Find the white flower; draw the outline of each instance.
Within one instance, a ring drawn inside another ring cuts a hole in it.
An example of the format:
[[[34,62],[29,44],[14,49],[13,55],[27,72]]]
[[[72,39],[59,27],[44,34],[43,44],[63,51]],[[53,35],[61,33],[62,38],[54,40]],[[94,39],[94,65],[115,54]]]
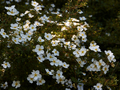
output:
[[[65,26],[70,27],[72,23],[72,22],[67,21],[62,23],[66,24],[65,25]]]
[[[22,0],[15,0],[16,2],[20,2]]]
[[[29,35],[27,36],[32,36],[33,35],[33,31],[29,30],[28,33],[25,33]]]
[[[71,39],[73,41],[76,43],[80,43],[80,41],[76,35],[73,35]]]
[[[64,45],[68,46],[69,44],[70,46],[70,41],[66,42],[64,42]]]
[[[22,13],[21,12],[20,17],[22,17],[26,14]]]
[[[6,1],[6,4],[10,4],[10,1]]]
[[[40,55],[36,58],[40,61],[38,62],[42,62],[46,59],[42,56],[44,55]]]
[[[36,84],[39,85],[41,85],[45,83],[45,80],[41,78],[38,79]]]
[[[15,24],[11,24],[10,30],[11,29],[19,30],[18,29],[18,24],[16,22]]]
[[[59,23],[58,23],[55,25],[62,26],[65,24]]]
[[[44,42],[44,38],[43,40],[41,36],[39,36],[38,39],[39,42]]]
[[[104,72],[105,75],[109,69],[109,65],[105,65],[102,69]]]
[[[1,29],[0,34],[1,34],[3,38],[9,37],[10,36],[6,35],[6,32],[5,34],[4,29]]]
[[[83,88],[84,84],[82,83],[78,83],[77,87],[78,89],[79,90],[85,90]]]
[[[20,44],[19,41],[19,39],[17,38],[12,37],[12,41],[16,44]]]
[[[82,68],[83,66],[83,65],[87,64],[79,58],[76,59],[76,60],[79,64]]]
[[[31,83],[33,83],[34,77],[30,74],[27,78],[27,80]]]
[[[59,66],[62,66],[63,62],[62,64],[62,60],[61,62],[58,58],[57,63]]]
[[[76,45],[74,44],[70,44],[68,47],[70,50],[73,49],[75,50],[76,49]]]
[[[70,65],[65,62],[64,61],[62,65],[64,68],[68,68],[69,66]]]
[[[46,60],[47,58],[49,61],[53,61],[51,60],[56,56],[52,55],[54,54],[48,53],[47,54]]]
[[[33,81],[38,81],[36,80],[41,79],[42,75],[40,74],[39,70],[37,70],[35,71],[34,69],[31,75],[31,76],[33,79]]]
[[[87,19],[83,16],[84,17],[80,17],[78,18],[82,21]]]
[[[77,26],[77,30],[81,32],[82,30],[83,32],[83,28],[81,26]]]
[[[86,38],[87,36],[85,32],[83,31],[81,32],[79,32],[78,35],[79,37]]]
[[[55,56],[59,56],[59,50],[58,52],[55,48],[52,52],[53,52]]]
[[[29,28],[31,31],[36,31],[37,30],[35,25],[31,24]]]
[[[73,25],[76,26],[80,25],[80,23],[73,22]]]
[[[59,83],[64,84],[65,82],[65,77],[63,76],[59,78],[55,81],[59,84]]]
[[[61,31],[67,30],[67,29],[64,25],[61,29]]]
[[[97,52],[101,52],[101,51],[98,45],[96,45],[93,50],[93,51]]]
[[[111,62],[113,62],[111,61],[116,62],[115,56],[114,55],[111,55],[107,56],[107,57],[110,63]]]
[[[12,7],[6,7],[5,5],[5,9],[10,10],[14,9],[15,7],[15,5],[10,6]]]
[[[86,32],[87,28],[86,29],[87,25],[85,24],[83,25],[80,26],[84,29],[82,30],[85,30]]]
[[[108,85],[107,88],[107,89],[112,90]]]
[[[97,83],[97,84],[93,86],[96,90],[102,90],[102,87],[103,85],[99,83]]]
[[[84,22],[84,27],[90,27],[88,23],[86,22]]]
[[[35,16],[34,15],[33,16],[30,12],[28,15],[30,19],[31,18]]]
[[[43,24],[39,23],[41,22],[35,21],[34,24],[36,26],[43,26]]]
[[[80,55],[80,53],[79,49],[75,49],[77,50],[73,51],[73,54],[77,57],[81,56]]]
[[[36,5],[34,9],[37,11],[42,10],[41,5],[38,5],[37,7]]]
[[[44,54],[44,50],[43,52],[44,47],[39,45],[36,45],[36,48],[32,50],[35,51],[37,54],[38,55]]]
[[[52,35],[49,33],[45,33],[45,36],[44,36],[47,40],[51,40],[52,39]]]
[[[18,29],[19,32],[22,33],[23,33],[22,28],[22,26],[19,26]]]
[[[14,31],[14,35],[17,36],[19,35],[19,31]]]
[[[80,14],[81,14],[84,12],[82,11],[77,12]]]
[[[21,20],[21,18],[17,17],[16,20],[16,22]]]
[[[20,86],[20,81],[13,81],[12,86],[16,88],[20,87],[21,85]]]
[[[45,15],[44,15],[40,18],[44,24],[45,22],[46,21],[50,18]]]
[[[57,64],[58,59],[55,57],[54,56],[51,60],[50,65],[51,65],[54,66],[52,65],[58,66],[58,62]]]
[[[26,35],[22,34],[19,35],[23,38],[21,39],[26,42],[28,37]],[[19,40],[18,39],[18,41],[19,41]]]
[[[51,11],[53,11],[53,7],[50,7],[49,10],[53,15],[55,13]]]
[[[48,71],[50,70],[46,69],[45,70],[49,75],[53,75],[54,71],[55,70]]]
[[[56,74],[56,79],[60,79],[58,78],[63,77],[62,73],[63,75],[63,72],[59,70],[58,70]]]
[[[82,41],[85,42],[87,41],[87,38],[82,38]]]
[[[31,5],[33,6],[37,6],[39,4],[35,1],[31,1]]]
[[[96,65],[99,70],[100,68],[100,67],[105,65],[105,63],[102,59],[98,61],[93,62],[96,64]]]
[[[4,67],[2,68],[8,68],[6,67],[10,68],[11,66],[9,62],[4,61],[3,64],[0,64]]]
[[[99,49],[99,45],[96,45],[96,44],[93,40],[90,44],[89,49],[94,51],[95,52],[101,52],[100,47]]]
[[[14,16],[18,14],[19,14],[19,10],[18,12],[15,8],[7,12],[8,15]]]
[[[69,18],[74,22],[79,22],[79,20],[75,18]]]
[[[110,51],[111,50],[106,51],[107,50],[104,51],[107,56],[110,56],[114,54]]]
[[[31,11],[26,10],[24,14],[27,14]]]
[[[22,37],[18,35],[16,38],[18,41],[18,42],[22,42],[23,40],[23,38]]]
[[[52,46],[57,46],[59,42],[60,41],[54,40],[51,41]]]
[[[65,83],[68,87],[72,88],[73,86],[71,79],[67,80],[66,78],[65,82],[67,83]]]
[[[83,47],[79,50],[80,56],[84,56],[86,54],[87,50],[87,49]]]
[[[25,23],[27,24],[23,25],[23,28],[26,32],[29,28],[29,24]]]
[[[52,7],[55,7],[55,4],[51,4]]]
[[[58,38],[58,42],[59,41],[64,43],[65,42],[65,38]]]
[[[8,83],[6,82],[3,84],[1,84],[1,88],[6,89],[8,87]]]

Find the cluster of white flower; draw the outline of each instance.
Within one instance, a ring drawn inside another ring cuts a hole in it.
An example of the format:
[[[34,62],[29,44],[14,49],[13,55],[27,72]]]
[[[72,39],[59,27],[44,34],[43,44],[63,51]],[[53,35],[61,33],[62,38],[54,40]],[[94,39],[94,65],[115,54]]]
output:
[[[33,1],[32,0],[31,5],[35,7],[34,8],[38,13],[40,9],[41,10],[43,9],[41,8],[45,6],[38,5],[40,4],[35,1]]]
[[[63,77],[63,72],[61,70],[57,70],[56,74],[54,70],[49,71],[51,70],[45,69],[47,73],[47,74],[52,75],[53,75],[53,79],[56,79],[56,81],[59,85],[60,82],[63,86],[64,84],[69,88],[70,88],[74,87],[72,86],[72,82],[70,78],[68,81],[65,77],[64,75]],[[70,90],[71,89],[69,89],[69,90]]]
[[[56,53],[58,53],[57,50],[55,54],[47,53],[47,56],[46,59],[48,59],[50,61],[50,65],[53,66],[54,64],[55,66],[62,66],[62,67],[67,68],[69,67],[69,64],[67,64],[66,62],[63,62],[56,57],[55,56]],[[54,49],[53,51],[56,50]],[[59,55],[57,54],[57,55]]]
[[[13,87],[17,88],[21,86],[20,81],[13,81],[12,86]],[[1,84],[1,88],[6,89],[8,86],[8,82],[3,83],[5,84]]]
[[[87,69],[89,71],[101,71],[101,66],[102,68],[102,69],[104,72],[105,75],[109,69],[109,65],[108,65],[101,59],[98,61],[93,58],[92,61],[93,63],[88,66]]]
[[[10,6],[12,7],[5,7],[6,10],[8,10],[7,14],[13,16],[17,15],[18,13],[19,15],[19,11],[17,11],[17,8],[16,10],[15,5]]]
[[[101,51],[99,47],[99,45],[97,45],[95,41],[92,41],[90,44],[89,49],[95,52],[101,52]]]
[[[35,70],[37,71],[33,70],[31,73],[31,74],[28,75],[27,79],[30,83],[34,83],[32,82],[34,81],[38,82],[35,84],[40,85],[41,85],[45,83],[45,81],[42,77],[42,75],[41,75],[39,70]]]
[[[85,47],[81,47],[80,51],[79,49],[76,49],[74,52],[73,50],[73,54],[77,57],[84,56],[86,54],[87,50]]]
[[[22,1],[20,0],[6,0],[8,1],[4,0],[3,1],[2,3],[10,4],[12,4],[10,3],[14,1],[18,3]],[[30,0],[28,0],[28,1],[29,1]]]
[[[48,73],[46,74],[53,75],[54,74],[54,70],[49,71],[51,70],[47,69],[46,69],[44,70]]]
[[[59,58],[62,52],[60,52],[58,48],[55,47],[59,46],[66,49],[64,50],[68,50],[70,51],[63,53],[65,54],[64,56],[68,58],[70,58],[69,55],[73,56],[76,60],[79,65],[82,69],[87,62],[87,61],[85,58],[83,61],[83,57],[87,56],[88,51],[90,50],[96,52],[101,52],[101,50],[94,40],[90,44],[89,49],[87,49],[84,45],[84,44],[87,40],[87,36],[86,31],[89,26],[87,22],[84,21],[87,20],[85,16],[83,16],[79,17],[79,19],[68,17],[70,18],[66,20],[61,22],[56,21],[52,21],[51,16],[47,16],[50,14],[53,14],[53,16],[55,15],[59,17],[62,17],[62,14],[60,13],[60,9],[56,9],[58,10],[55,12],[54,11],[55,4],[51,4],[51,8],[49,8],[49,11],[45,10],[45,12],[48,14],[41,15],[43,14],[39,11],[43,8],[46,8],[41,4],[40,6],[39,3],[35,1],[31,1],[31,5],[35,8],[25,11],[26,12],[20,14],[20,17],[16,17],[16,23],[11,23],[10,27],[11,31],[9,35],[7,35],[4,31],[4,29],[1,29],[0,34],[1,34],[3,38],[10,37],[11,35],[12,40],[9,40],[16,44],[26,44],[26,47],[29,42],[30,41],[34,42],[33,36],[35,36],[37,39],[37,43],[34,49],[31,50],[37,54],[37,59],[40,63],[44,63],[45,60],[49,60],[51,66],[56,68],[57,71],[53,70],[45,69],[46,73],[49,75],[53,75],[53,79],[56,79],[56,81],[59,85],[60,83],[62,84],[67,86],[68,87],[64,90],[70,90],[72,89],[69,89],[73,87],[71,79],[66,79],[66,78],[63,71],[61,70],[62,68],[67,69],[70,65],[65,62],[65,60],[60,60]],[[70,36],[71,41],[68,39],[62,38],[61,39],[62,35],[53,34],[53,31],[49,32],[49,34],[46,30],[44,33],[44,35],[38,35],[40,36],[35,35],[38,31],[38,28],[41,27],[45,26],[46,23],[53,24],[57,25],[59,27],[60,25],[60,32],[65,33],[63,32],[67,32],[73,29],[73,26],[77,33],[72,33],[74,34]],[[98,61],[93,58],[92,61],[92,63],[88,66],[87,66],[86,70],[91,72],[92,71],[101,71],[101,69],[104,73],[105,75],[109,69],[109,65],[104,62],[102,58]],[[35,80],[37,85],[42,85],[46,82],[45,81],[42,77],[39,70],[34,70],[28,75],[27,80],[30,82],[28,83],[33,83]],[[13,16],[19,14],[19,10],[18,12],[15,8],[15,5],[10,6],[12,7],[6,7],[4,8],[8,10],[7,14]],[[114,62],[116,61],[115,57],[111,51],[109,50],[107,51],[105,51],[105,53],[110,63],[113,61]],[[30,22],[29,18],[30,19],[34,17],[35,16],[31,14],[31,11],[35,11],[38,16],[40,15],[40,17],[38,17],[38,21],[34,21],[34,23]],[[21,86],[20,81],[13,81],[12,86],[16,88],[17,88]],[[4,67],[2,68],[10,68],[11,66],[9,62],[4,61],[3,64],[0,64]],[[84,83],[80,83],[79,82],[77,86],[78,90],[83,90]],[[29,19],[24,22],[21,24],[20,22],[25,15],[28,15]],[[96,83],[98,84],[93,87],[98,90],[103,90],[101,89],[102,85],[100,83]],[[4,90],[5,89],[8,87],[8,83],[6,82],[3,84],[1,84],[1,86]],[[83,12],[84,11],[80,11],[79,14],[82,14]],[[82,73],[84,76],[87,74],[82,72]],[[19,1],[21,0],[17,0],[15,1]],[[65,11],[69,13],[67,10]],[[12,42],[8,42],[8,43],[12,43]],[[42,3],[43,0],[41,0]],[[80,23],[81,21],[82,23],[82,24]],[[52,47],[52,48],[49,47],[53,46]],[[57,69],[60,68],[60,70]],[[44,44],[45,42],[45,46]],[[47,42],[47,46],[46,44]]]
[[[110,63],[112,62],[116,62],[115,56],[113,54],[110,50],[106,51],[105,49],[105,54],[106,54],[108,59]]]
[[[58,70],[55,76],[56,80],[57,83],[60,84],[58,83],[64,84],[65,82],[65,78],[62,74],[64,73],[62,71]]]

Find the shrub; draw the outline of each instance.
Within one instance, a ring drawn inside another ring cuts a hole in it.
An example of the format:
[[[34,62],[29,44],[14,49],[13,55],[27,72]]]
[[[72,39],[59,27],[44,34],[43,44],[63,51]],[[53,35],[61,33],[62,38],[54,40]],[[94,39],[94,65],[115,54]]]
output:
[[[70,89],[74,90],[79,89],[77,90],[83,89],[87,90],[91,88],[99,89],[103,88],[105,89],[113,86],[117,86],[117,77],[114,73],[115,68],[114,68],[116,60],[114,54],[109,50],[101,49],[101,46],[98,45],[95,38],[89,40],[89,37],[87,40],[87,36],[91,37],[91,33],[87,32],[91,27],[86,21],[89,19],[84,16],[84,12],[78,9],[86,7],[86,1],[68,1],[64,6],[59,9],[53,7],[59,3],[54,4],[48,3],[45,7],[46,2],[41,0],[41,1],[37,0],[40,2],[32,1],[26,6],[22,5],[24,2],[15,3],[7,6],[4,4],[6,6],[0,6],[4,9],[0,11],[3,12],[0,16],[1,17],[0,30],[0,50],[1,76],[0,78],[1,88],[6,89],[13,90],[16,88],[19,90],[34,90],[32,89],[39,90],[39,89],[46,90],[55,90],[59,88],[59,90],[70,90]],[[63,4],[64,5],[65,1]]]

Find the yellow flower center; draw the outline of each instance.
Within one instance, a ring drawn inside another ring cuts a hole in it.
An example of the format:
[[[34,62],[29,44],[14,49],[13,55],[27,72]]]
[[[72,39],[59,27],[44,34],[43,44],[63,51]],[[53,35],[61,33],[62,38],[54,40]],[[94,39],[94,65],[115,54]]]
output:
[[[3,32],[3,35],[5,35],[5,32]]]

